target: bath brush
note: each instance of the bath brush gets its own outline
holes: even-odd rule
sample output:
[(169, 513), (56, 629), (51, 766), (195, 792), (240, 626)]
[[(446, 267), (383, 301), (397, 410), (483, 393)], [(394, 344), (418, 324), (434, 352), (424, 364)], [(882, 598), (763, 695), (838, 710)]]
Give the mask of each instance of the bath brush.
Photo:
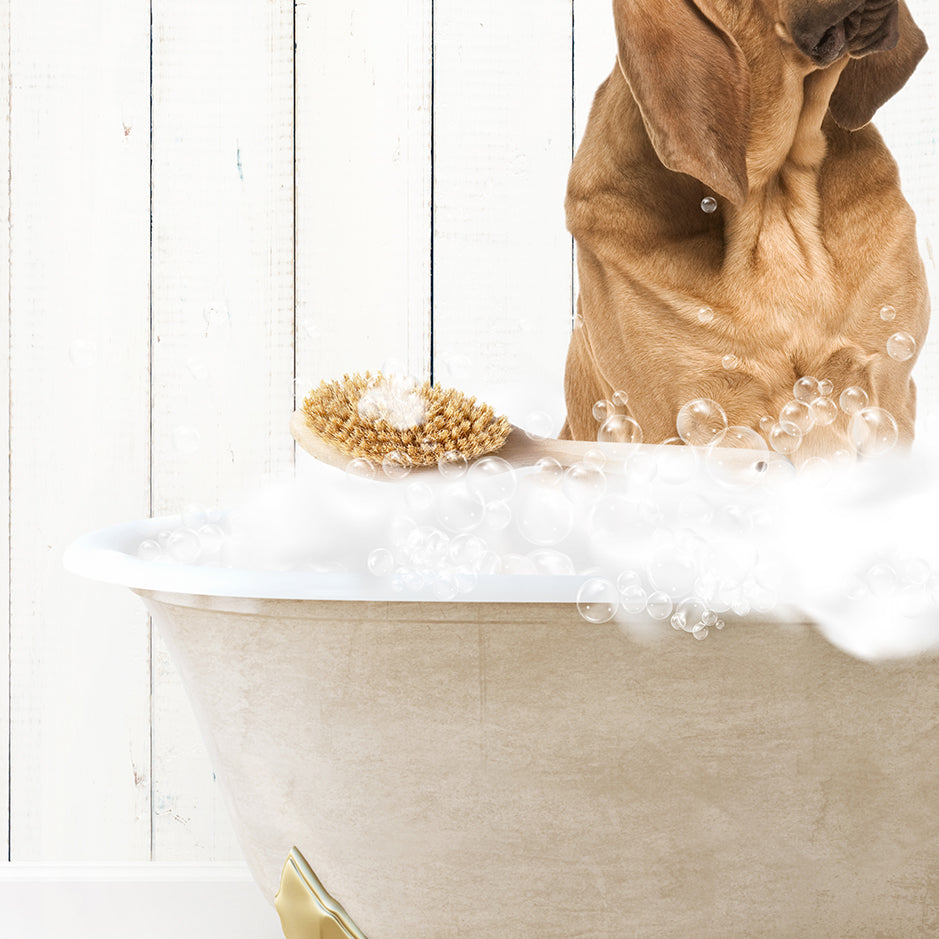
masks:
[(310, 393), (291, 417), (290, 430), (301, 447), (316, 459), (343, 469), (355, 458), (366, 458), (379, 464), (392, 453), (403, 454), (413, 469), (435, 469), (445, 454), (454, 450), (469, 460), (496, 453), (516, 468), (532, 465), (548, 456), (567, 466), (581, 461), (595, 443), (533, 438), (491, 408), (455, 390), (367, 373), (344, 376), (341, 380), (324, 381)]

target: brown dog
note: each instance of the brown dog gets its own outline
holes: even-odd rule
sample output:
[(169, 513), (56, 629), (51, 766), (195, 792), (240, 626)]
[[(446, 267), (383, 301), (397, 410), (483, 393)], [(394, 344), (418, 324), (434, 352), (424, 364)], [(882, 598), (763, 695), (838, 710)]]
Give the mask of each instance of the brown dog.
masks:
[[(898, 423), (900, 443), (910, 444), (914, 432), (915, 390), (910, 376), (916, 353), (904, 359), (887, 354), (890, 335), (905, 332), (922, 348), (930, 307), (912, 211), (900, 193), (897, 167), (876, 130), (868, 124), (876, 109), (903, 85), (926, 50), (926, 41), (903, 2), (878, 0), (614, 0), (619, 64), (597, 92), (585, 134), (571, 169), (566, 205), (568, 225), (577, 242), (580, 297), (564, 378), (568, 413), (562, 438), (597, 439), (593, 404), (622, 390), (647, 443), (675, 437), (677, 411), (692, 398), (712, 398), (724, 408), (730, 424), (768, 429), (805, 375), (833, 383), (832, 401), (849, 385), (864, 388), (872, 405), (888, 410)], [(840, 410), (834, 423), (805, 435), (799, 458), (848, 446), (848, 416)]]

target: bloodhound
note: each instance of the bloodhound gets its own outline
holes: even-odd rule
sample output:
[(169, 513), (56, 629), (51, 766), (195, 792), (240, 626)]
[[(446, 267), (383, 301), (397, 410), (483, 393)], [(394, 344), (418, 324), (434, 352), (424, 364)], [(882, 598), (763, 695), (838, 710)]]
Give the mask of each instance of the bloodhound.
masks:
[(848, 386), (863, 388), (870, 404), (894, 415), (901, 445), (912, 442), (916, 396), (910, 374), (926, 333), (930, 305), (912, 211), (900, 192), (897, 166), (870, 121), (877, 108), (902, 87), (927, 49), (925, 38), (900, 0), (613, 0), (619, 61), (594, 100), (585, 134), (571, 168), (566, 203), (568, 226), (577, 242), (579, 305), (565, 370), (567, 417), (562, 438), (597, 439), (594, 403), (625, 391), (628, 412), (652, 443), (675, 437), (678, 410), (692, 398), (718, 401), (731, 423), (768, 435), (800, 378), (816, 378), (829, 401), (825, 418), (802, 438), (799, 457), (851, 447), (847, 412), (830, 406)]

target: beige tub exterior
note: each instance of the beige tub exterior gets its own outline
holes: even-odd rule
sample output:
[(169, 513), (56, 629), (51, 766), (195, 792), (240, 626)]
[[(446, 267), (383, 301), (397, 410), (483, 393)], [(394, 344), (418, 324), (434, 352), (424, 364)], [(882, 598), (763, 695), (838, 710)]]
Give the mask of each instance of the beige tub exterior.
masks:
[(875, 665), (858, 661), (833, 648), (810, 626), (736, 621), (703, 643), (663, 625), (661, 641), (651, 646), (633, 642), (614, 624), (584, 623), (572, 603), (448, 603), (230, 598), (139, 588), (183, 676), (233, 813), (244, 850), (262, 891), (272, 899), (289, 849), (297, 845), (319, 878), (368, 939), (710, 937), (923, 937), (939, 935), (939, 663), (934, 659)]

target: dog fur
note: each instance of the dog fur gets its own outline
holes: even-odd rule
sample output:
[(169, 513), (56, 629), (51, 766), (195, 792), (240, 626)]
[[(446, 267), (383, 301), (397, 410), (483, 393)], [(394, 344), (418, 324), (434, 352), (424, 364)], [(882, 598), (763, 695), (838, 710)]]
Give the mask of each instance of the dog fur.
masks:
[[(896, 420), (902, 445), (913, 441), (916, 391), (910, 375), (917, 356), (898, 362), (885, 352), (888, 336), (903, 330), (922, 348), (929, 315), (929, 300), (912, 211), (901, 194), (896, 164), (869, 119), (906, 81), (927, 49), (925, 40), (902, 1), (870, 0), (858, 10), (884, 23), (881, 51), (848, 51), (823, 68), (794, 43), (793, 28), (808, 16), (842, 15), (843, 0), (614, 0), (619, 62), (595, 96), (585, 134), (570, 171), (566, 205), (568, 226), (576, 241), (579, 282), (578, 314), (565, 370), (567, 417), (562, 438), (597, 439), (594, 403), (622, 390), (647, 443), (676, 437), (676, 413), (689, 399), (712, 398), (725, 409), (729, 423), (759, 429), (761, 418), (776, 418), (803, 375), (832, 382), (834, 401), (845, 387), (858, 385)], [(832, 426), (811, 430), (799, 451), (799, 458), (848, 448), (848, 417), (842, 412)], [(878, 312), (888, 304), (897, 310), (894, 321), (884, 322)], [(707, 215), (700, 204), (708, 195), (717, 201), (717, 210)], [(723, 366), (727, 355), (736, 356), (736, 368)]]

